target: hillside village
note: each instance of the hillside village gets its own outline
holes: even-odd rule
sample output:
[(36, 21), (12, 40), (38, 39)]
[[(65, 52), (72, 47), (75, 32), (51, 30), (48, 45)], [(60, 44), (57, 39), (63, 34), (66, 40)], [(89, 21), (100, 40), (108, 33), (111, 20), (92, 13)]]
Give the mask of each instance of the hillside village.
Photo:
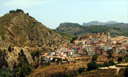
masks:
[[(93, 74), (90, 72), (86, 72), (79, 77), (92, 77), (96, 75), (98, 76), (96, 77), (103, 76), (109, 76), (113, 77), (114, 75), (118, 75), (120, 76), (124, 74), (124, 71), (125, 69), (128, 65), (127, 60), (122, 59), (122, 63), (119, 62), (119, 57), (121, 57), (123, 58), (127, 56), (128, 52), (128, 37), (124, 36), (111, 37), (110, 33), (90, 33), (92, 34), (81, 35), (75, 40), (71, 43), (63, 45), (62, 45), (56, 50), (55, 51), (42, 54), (41, 58), (41, 62), (44, 63), (48, 63), (50, 62), (52, 64), (57, 63), (65, 64), (69, 64), (73, 63), (75, 64), (79, 63), (78, 64), (79, 69), (81, 67), (88, 68), (88, 65), (91, 61), (92, 63), (93, 56), (96, 55), (98, 56), (95, 62), (98, 64), (103, 65), (106, 63), (109, 63), (110, 61), (114, 61), (114, 64), (110, 65), (102, 66), (98, 68), (94, 74)], [(101, 71), (102, 73), (104, 75), (101, 75)], [(102, 72), (103, 71), (105, 72)]]
[[(111, 37), (110, 34), (111, 33), (96, 33), (98, 34), (94, 33), (95, 34), (91, 33), (92, 34), (88, 34), (79, 36), (77, 40), (76, 40), (72, 43), (65, 45), (60, 46), (60, 48), (52, 52), (46, 53), (42, 55), (42, 59), (45, 63), (46, 60), (46, 62), (51, 61), (56, 58), (59, 58), (63, 60), (67, 59), (66, 60), (70, 61), (73, 59), (71, 58), (80, 57), (85, 57), (89, 56), (90, 57), (96, 54), (99, 58), (98, 57), (97, 62), (101, 63), (108, 62), (108, 56), (110, 57), (114, 57), (113, 58), (116, 63), (118, 57), (121, 56), (123, 57), (124, 56), (128, 53), (128, 37), (124, 36)], [(109, 54), (113, 54), (111, 55), (109, 56)]]

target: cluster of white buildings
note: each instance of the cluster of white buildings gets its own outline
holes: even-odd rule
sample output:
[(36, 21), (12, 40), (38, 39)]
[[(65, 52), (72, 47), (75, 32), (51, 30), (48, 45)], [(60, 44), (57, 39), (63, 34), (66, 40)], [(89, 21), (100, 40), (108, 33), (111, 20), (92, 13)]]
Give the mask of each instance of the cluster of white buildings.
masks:
[[(93, 56), (94, 54), (101, 55), (106, 55), (109, 50), (112, 50), (110, 51), (116, 54), (127, 54), (128, 52), (128, 37), (123, 36), (119, 36), (111, 38), (109, 33), (105, 34), (103, 33), (99, 33), (97, 34), (83, 35), (76, 40), (74, 41), (75, 42), (67, 45), (62, 46), (58, 49), (52, 52), (49, 52), (42, 55), (42, 60), (51, 61), (54, 59), (61, 58), (59, 59), (65, 60), (65, 59), (69, 60), (69, 58), (83, 56)], [(82, 54), (84, 53), (84, 55), (80, 55)]]

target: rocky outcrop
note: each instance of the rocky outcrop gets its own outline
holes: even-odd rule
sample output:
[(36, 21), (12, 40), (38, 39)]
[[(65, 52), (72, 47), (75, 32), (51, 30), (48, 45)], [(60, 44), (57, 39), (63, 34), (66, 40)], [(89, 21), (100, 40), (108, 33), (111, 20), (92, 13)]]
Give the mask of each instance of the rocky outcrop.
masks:
[[(8, 66), (9, 68), (10, 66), (11, 70), (16, 62), (18, 65), (19, 61), (18, 58), (20, 53), (24, 53), (23, 54), (26, 58), (27, 62), (30, 64), (32, 64), (33, 60), (31, 54), (28, 49), (19, 47), (14, 47), (12, 51), (10, 52), (8, 51), (7, 53), (6, 60), (8, 64)], [(23, 51), (24, 52), (21, 52), (21, 48)]]
[(23, 49), (23, 52), (20, 52), (24, 54), (22, 55), (25, 55), (26, 58), (28, 63), (31, 64), (32, 64), (33, 60), (31, 55), (29, 51), (27, 50), (29, 49)]

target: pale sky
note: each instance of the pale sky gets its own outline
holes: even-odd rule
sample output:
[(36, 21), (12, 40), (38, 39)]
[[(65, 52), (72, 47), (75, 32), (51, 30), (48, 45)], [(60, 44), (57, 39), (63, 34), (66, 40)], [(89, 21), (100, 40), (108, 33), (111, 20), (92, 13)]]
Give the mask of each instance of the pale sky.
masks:
[(40, 22), (46, 26), (52, 29), (54, 29), (59, 26), (60, 23), (67, 22), (77, 23), (82, 24), (84, 22), (95, 21), (99, 21), (104, 22), (111, 21), (124, 22), (128, 23), (128, 0), (0, 0), (0, 16), (2, 16), (7, 13), (11, 10), (21, 9), (24, 10), (25, 13), (29, 12), (29, 15), (33, 17)]

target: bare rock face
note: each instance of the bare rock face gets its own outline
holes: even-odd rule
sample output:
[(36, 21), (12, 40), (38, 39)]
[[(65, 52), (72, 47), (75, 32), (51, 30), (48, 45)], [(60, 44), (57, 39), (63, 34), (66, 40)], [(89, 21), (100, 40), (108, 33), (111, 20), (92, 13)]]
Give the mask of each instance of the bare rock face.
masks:
[(12, 67), (13, 69), (14, 63), (18, 63), (18, 59), (21, 48), (17, 47), (14, 47), (14, 51), (13, 49), (10, 53), (9, 50), (7, 53), (6, 60), (8, 64), (8, 65), (11, 69)]
[(14, 60), (14, 56), (11, 55), (13, 54), (9, 54), (6, 56), (6, 60), (8, 64), (8, 67), (12, 69), (15, 62)]
[(29, 51), (27, 50), (29, 49), (23, 49), (23, 52), (20, 52), (24, 54), (26, 58), (28, 63), (31, 64), (33, 61), (32, 57)]

